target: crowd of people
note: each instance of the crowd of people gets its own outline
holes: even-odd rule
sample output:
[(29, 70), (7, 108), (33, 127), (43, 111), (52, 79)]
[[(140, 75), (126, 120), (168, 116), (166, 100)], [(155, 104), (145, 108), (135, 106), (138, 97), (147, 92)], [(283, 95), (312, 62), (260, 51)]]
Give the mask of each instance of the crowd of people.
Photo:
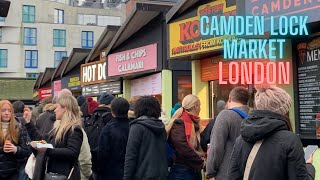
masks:
[(103, 93), (97, 102), (91, 97), (80, 96), (75, 98), (69, 90), (63, 89), (56, 97), (47, 97), (40, 102), (39, 106), (32, 109), (20, 101), (10, 102), (6, 100), (0, 100), (0, 180), (50, 180), (54, 178), (76, 180), (193, 180), (211, 179), (220, 180), (267, 180), (315, 179), (315, 173), (312, 154), (306, 162), (304, 155), (303, 146), (298, 136), (293, 133), (288, 114), (293, 101), (289, 94), (280, 87), (259, 87), (255, 96), (255, 106), (253, 110), (248, 108), (249, 94), (247, 88), (237, 87), (231, 91), (227, 103), (221, 100), (217, 102), (218, 113), (204, 128), (200, 124), (201, 102), (197, 96), (190, 94), (172, 108), (170, 122), (163, 118), (163, 111), (158, 100), (152, 96), (135, 97), (130, 102), (122, 97), (115, 98), (112, 94)]

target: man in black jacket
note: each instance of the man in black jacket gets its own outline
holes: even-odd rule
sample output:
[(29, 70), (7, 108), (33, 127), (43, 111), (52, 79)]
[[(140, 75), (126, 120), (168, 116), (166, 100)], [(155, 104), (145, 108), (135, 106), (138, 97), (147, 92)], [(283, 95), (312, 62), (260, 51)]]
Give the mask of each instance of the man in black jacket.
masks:
[(90, 145), (92, 157), (92, 165), (93, 175), (96, 180), (97, 172), (99, 171), (99, 167), (97, 165), (97, 155), (99, 139), (101, 132), (103, 128), (113, 117), (110, 107), (111, 107), (111, 102), (114, 98), (114, 96), (110, 94), (106, 93), (103, 93), (100, 97), (99, 101), (100, 105), (96, 108), (94, 109), (90, 118), (94, 118), (95, 120), (96, 121), (101, 121), (102, 119), (102, 122), (95, 122), (98, 124), (98, 127), (94, 133), (87, 132), (88, 138)]
[(124, 176), (123, 180), (142, 180), (149, 179), (166, 180), (168, 174), (167, 165), (166, 142), (166, 135), (165, 126), (159, 118), (161, 114), (161, 107), (157, 99), (151, 96), (144, 96), (139, 99), (136, 104), (135, 109), (135, 114), (138, 119), (133, 120), (130, 124), (130, 128), (128, 141), (127, 146), (125, 159)]
[(117, 180), (123, 180), (124, 164), (126, 151), (126, 147), (128, 138), (129, 130), (129, 121), (128, 117), (129, 103), (126, 99), (122, 98), (117, 98), (112, 101), (111, 106), (112, 114), (116, 117), (110, 121), (103, 129), (101, 133), (98, 149), (98, 167), (103, 170), (98, 172), (98, 180), (104, 180), (108, 179)]

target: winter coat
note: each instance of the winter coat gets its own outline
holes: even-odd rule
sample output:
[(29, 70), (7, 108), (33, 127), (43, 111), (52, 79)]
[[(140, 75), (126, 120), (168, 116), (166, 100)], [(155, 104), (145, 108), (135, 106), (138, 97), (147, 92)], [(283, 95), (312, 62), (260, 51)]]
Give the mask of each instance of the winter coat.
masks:
[(169, 139), (170, 145), (171, 143), (175, 151), (175, 155), (174, 160), (175, 164), (181, 165), (186, 167), (195, 171), (201, 171), (201, 170), (203, 166), (203, 161), (201, 157), (194, 149), (190, 147), (188, 142), (187, 139), (185, 131), (185, 125), (183, 120), (181, 119), (176, 119), (174, 122), (170, 132)]
[(19, 137), (18, 144), (16, 144), (12, 142), (17, 148), (17, 150), (16, 154), (10, 153), (5, 153), (3, 150), (3, 146), (1, 142), (0, 149), (0, 179), (4, 179), (9, 178), (15, 174), (19, 172), (17, 170), (18, 160), (19, 160), (23, 159), (31, 155), (31, 149), (28, 145), (27, 147), (28, 142), (27, 133), (26, 129), (22, 127), (19, 127)]
[(84, 130), (82, 128), (83, 137), (83, 141), (82, 143), (80, 152), (79, 157), (79, 166), (80, 170), (81, 180), (88, 180), (92, 174), (92, 166), (91, 157), (90, 146), (88, 140), (88, 138)]
[(298, 136), (288, 130), (287, 122), (285, 116), (270, 111), (260, 110), (252, 110), (249, 115), (248, 118), (243, 121), (241, 128), (241, 136), (237, 138), (235, 146), (231, 158), (231, 163), (229, 171), (229, 180), (242, 180), (246, 165), (247, 159), (255, 142), (262, 140), (264, 140), (254, 160), (249, 176), (249, 180), (289, 180), (294, 179), (301, 180), (314, 179), (314, 168), (311, 164), (306, 165), (304, 157), (304, 153), (302, 144)]
[(124, 173), (124, 180), (150, 180), (148, 179), (166, 180), (168, 175), (167, 163), (166, 150), (166, 134), (165, 127), (161, 120), (147, 117), (141, 117), (137, 119), (132, 121), (131, 120), (129, 134), (126, 150), (125, 162)]
[(112, 113), (111, 113), (111, 109), (107, 107), (103, 106), (100, 106), (96, 108), (93, 112), (93, 114), (96, 113), (102, 114), (106, 112), (110, 112), (110, 114), (107, 115), (103, 120), (104, 127), (111, 119), (113, 119)]
[(101, 180), (111, 179), (114, 180), (123, 180), (124, 167), (126, 148), (129, 132), (129, 118), (118, 118), (118, 117), (111, 120), (103, 129), (101, 133), (99, 144), (98, 153), (98, 166), (100, 169), (98, 172), (98, 179)]
[[(230, 157), (236, 140), (240, 133), (241, 122), (243, 121), (243, 118), (236, 112), (232, 110), (226, 109), (219, 113), (217, 117), (211, 133), (210, 144), (206, 165), (206, 172), (208, 177), (215, 177), (216, 180), (223, 180), (227, 179), (228, 175), (228, 170), (230, 163)], [(236, 108), (247, 114), (249, 110), (248, 106), (242, 106)]]
[(209, 122), (205, 128), (201, 133), (200, 135), (201, 137), (201, 141), (200, 139), (201, 146), (204, 152), (208, 151), (207, 150), (207, 146), (210, 142), (211, 136), (210, 138), (211, 134), (215, 121), (215, 117), (214, 119), (210, 119)]
[(54, 123), (56, 119), (56, 117), (54, 111), (56, 107), (56, 105), (50, 103), (45, 106), (43, 110), (44, 112), (40, 114), (38, 118), (36, 119), (35, 124), (37, 129), (39, 130), (40, 134), (46, 134), (50, 132), (53, 128)]
[(72, 172), (71, 180), (80, 180), (80, 172), (78, 163), (78, 159), (83, 139), (83, 135), (81, 127), (76, 127), (73, 132), (70, 129), (66, 134), (66, 135), (61, 142), (56, 144), (52, 133), (43, 135), (42, 136), (32, 123), (28, 123), (25, 125), (30, 136), (33, 141), (44, 140), (53, 145), (54, 149), (47, 149), (46, 154), (47, 159), (48, 157), (48, 168), (47, 172), (56, 173), (64, 175), (68, 177), (71, 170), (74, 166), (73, 174)]

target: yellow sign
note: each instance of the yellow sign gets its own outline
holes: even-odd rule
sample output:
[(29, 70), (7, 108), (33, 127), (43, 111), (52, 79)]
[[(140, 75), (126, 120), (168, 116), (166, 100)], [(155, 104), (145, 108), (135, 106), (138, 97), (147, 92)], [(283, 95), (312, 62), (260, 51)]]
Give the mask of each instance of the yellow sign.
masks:
[(211, 15), (212, 16), (217, 15), (215, 16), (223, 15), (225, 16), (236, 15), (236, 6), (226, 7), (226, 3), (225, 0), (220, 0), (200, 6), (197, 11), (197, 16), (187, 19), (169, 24), (169, 41), (170, 58), (178, 57), (198, 53), (216, 50), (221, 49), (223, 45), (223, 39), (234, 39), (234, 36), (226, 36), (214, 37), (206, 36), (208, 37), (201, 36), (200, 31), (200, 17), (205, 15), (207, 16)]
[(68, 87), (71, 87), (80, 86), (80, 77), (74, 77), (69, 79)]

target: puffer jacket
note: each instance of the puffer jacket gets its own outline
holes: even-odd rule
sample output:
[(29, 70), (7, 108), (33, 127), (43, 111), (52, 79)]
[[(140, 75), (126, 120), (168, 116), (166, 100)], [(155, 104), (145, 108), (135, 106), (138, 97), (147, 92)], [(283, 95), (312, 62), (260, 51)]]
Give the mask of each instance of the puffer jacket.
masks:
[(231, 165), (229, 171), (229, 180), (242, 180), (243, 178), (247, 160), (250, 153), (255, 143), (260, 140), (264, 140), (253, 162), (249, 175), (249, 180), (293, 180), (291, 179), (302, 180), (314, 179), (315, 173), (314, 167), (310, 164), (306, 164), (304, 157), (304, 153), (302, 144), (298, 136), (288, 130), (287, 120), (285, 116), (270, 111), (262, 110), (252, 110), (249, 115), (242, 123), (241, 130), (240, 129), (241, 136), (237, 138), (231, 158)]
[(1, 142), (0, 149), (0, 179), (4, 179), (9, 178), (13, 175), (17, 173), (17, 168), (18, 160), (20, 160), (27, 157), (31, 155), (31, 150), (29, 146), (27, 146), (28, 142), (28, 137), (26, 129), (22, 127), (16, 127), (19, 128), (19, 137), (18, 144), (13, 143), (16, 147), (17, 145), (17, 150), (16, 154), (10, 153), (5, 153), (3, 150), (3, 145)]

